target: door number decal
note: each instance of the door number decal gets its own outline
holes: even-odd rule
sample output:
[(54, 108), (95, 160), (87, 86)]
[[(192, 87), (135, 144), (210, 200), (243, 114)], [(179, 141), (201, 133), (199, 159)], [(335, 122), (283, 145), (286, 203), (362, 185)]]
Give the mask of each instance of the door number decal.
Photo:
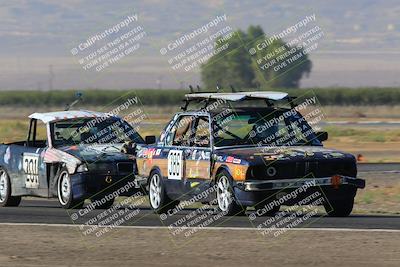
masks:
[(178, 180), (182, 179), (183, 171), (183, 151), (179, 150), (170, 150), (168, 156), (168, 179), (174, 179)]
[(26, 188), (39, 188), (39, 155), (31, 153), (24, 153), (23, 156), (23, 169), (26, 178), (25, 183)]

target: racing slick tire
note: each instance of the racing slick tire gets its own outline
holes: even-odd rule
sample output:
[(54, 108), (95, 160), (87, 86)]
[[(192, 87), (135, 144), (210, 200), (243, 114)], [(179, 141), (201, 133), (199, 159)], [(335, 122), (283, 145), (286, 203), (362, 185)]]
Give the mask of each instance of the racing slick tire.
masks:
[(346, 217), (350, 215), (353, 209), (354, 203), (354, 196), (350, 198), (341, 199), (337, 200), (327, 201), (324, 202), (324, 206), (325, 210), (329, 217)]
[(65, 167), (61, 169), (57, 183), (57, 197), (60, 204), (64, 209), (79, 209), (83, 207), (84, 201), (83, 199), (75, 199), (73, 195), (72, 185), (71, 180), (71, 178), (66, 168)]
[(217, 202), (219, 211), (225, 213), (226, 216), (240, 216), (245, 215), (246, 207), (243, 207), (236, 202), (234, 193), (232, 185), (233, 181), (230, 175), (227, 171), (223, 170), (218, 174), (216, 182), (217, 188)]
[(165, 184), (163, 183), (161, 174), (157, 171), (153, 171), (150, 176), (149, 183), (149, 192), (148, 194), (149, 198), (149, 202), (151, 207), (155, 213), (160, 214), (166, 213), (169, 210), (175, 208), (179, 204), (179, 200), (174, 200), (170, 199), (166, 193), (165, 188)]
[(8, 174), (4, 168), (0, 167), (0, 207), (15, 207), (19, 205), (21, 201), (21, 197), (19, 196), (11, 196), (11, 182)]
[(103, 204), (102, 202), (102, 198), (94, 198), (90, 200), (93, 202), (91, 203), (96, 203), (94, 202), (98, 201), (95, 206), (95, 209), (108, 209), (112, 207), (114, 203), (115, 198), (111, 198), (111, 199), (107, 201), (107, 199)]

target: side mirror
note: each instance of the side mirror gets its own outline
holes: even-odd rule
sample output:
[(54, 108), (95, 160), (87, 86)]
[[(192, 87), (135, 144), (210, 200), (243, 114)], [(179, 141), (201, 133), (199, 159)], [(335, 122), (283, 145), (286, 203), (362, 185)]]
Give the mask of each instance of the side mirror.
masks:
[(322, 142), (328, 140), (328, 132), (316, 132), (317, 138), (320, 142)]
[(154, 144), (156, 141), (156, 137), (154, 136), (146, 136), (145, 139), (145, 143), (148, 144)]

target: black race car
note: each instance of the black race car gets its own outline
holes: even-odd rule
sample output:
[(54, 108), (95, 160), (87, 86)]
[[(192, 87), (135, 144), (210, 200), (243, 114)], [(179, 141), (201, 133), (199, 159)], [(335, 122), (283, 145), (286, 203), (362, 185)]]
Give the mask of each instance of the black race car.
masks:
[(125, 121), (119, 117), (104, 113), (80, 110), (81, 111), (65, 111), (45, 113), (35, 113), (29, 116), (30, 124), (27, 140), (0, 145), (0, 206), (18, 206), (22, 196), (57, 197), (62, 207), (66, 208), (81, 207), (85, 199), (91, 198), (92, 202), (96, 201), (95, 208), (105, 208), (111, 206), (116, 195), (103, 199), (106, 195), (122, 187), (124, 189), (117, 191), (118, 195), (128, 195), (137, 190), (138, 185), (134, 175), (136, 167), (134, 155), (130, 153), (135, 149), (131, 147), (133, 143), (143, 143), (141, 136)]
[[(357, 177), (356, 159), (353, 155), (335, 150), (323, 148), (322, 142), (328, 137), (326, 132), (314, 132), (305, 119), (295, 107), (279, 107), (276, 103), (286, 101), (291, 104), (294, 100), (285, 93), (273, 92), (240, 92), (236, 93), (194, 93), (186, 95), (186, 104), (183, 112), (176, 114), (166, 127), (157, 143), (153, 145), (141, 146), (137, 154), (138, 176), (148, 180), (149, 199), (151, 206), (157, 214), (168, 212), (178, 205), (179, 201), (193, 199), (203, 202), (211, 202), (215, 200), (220, 210), (229, 215), (243, 214), (247, 207), (252, 206), (257, 208), (270, 207), (264, 214), (275, 214), (282, 205), (294, 205), (317, 192), (323, 197), (323, 201), (317, 204), (324, 205), (329, 216), (348, 216), (352, 210), (357, 189), (365, 187), (365, 181)], [(194, 102), (205, 104), (202, 108), (191, 111), (187, 110), (188, 105)], [(262, 106), (256, 104), (261, 100)]]

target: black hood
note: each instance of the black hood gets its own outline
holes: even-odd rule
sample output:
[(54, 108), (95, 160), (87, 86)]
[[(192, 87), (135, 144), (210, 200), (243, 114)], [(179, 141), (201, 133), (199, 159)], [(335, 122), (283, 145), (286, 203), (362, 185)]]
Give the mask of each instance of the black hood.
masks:
[(105, 144), (99, 145), (97, 144), (93, 145), (90, 144), (86, 145), (79, 145), (67, 146), (56, 148), (67, 153), (79, 159), (84, 162), (88, 162), (88, 163), (101, 161), (102, 162), (125, 161), (131, 160), (134, 157), (131, 155), (122, 153), (121, 148), (123, 144)]
[(223, 148), (215, 150), (217, 155), (231, 156), (243, 160), (247, 161), (250, 165), (257, 164), (261, 161), (320, 161), (334, 159), (340, 159), (344, 160), (355, 161), (355, 157), (351, 154), (331, 149), (327, 149), (321, 146), (304, 146), (282, 147), (259, 147), (252, 146), (250, 147), (241, 147)]

